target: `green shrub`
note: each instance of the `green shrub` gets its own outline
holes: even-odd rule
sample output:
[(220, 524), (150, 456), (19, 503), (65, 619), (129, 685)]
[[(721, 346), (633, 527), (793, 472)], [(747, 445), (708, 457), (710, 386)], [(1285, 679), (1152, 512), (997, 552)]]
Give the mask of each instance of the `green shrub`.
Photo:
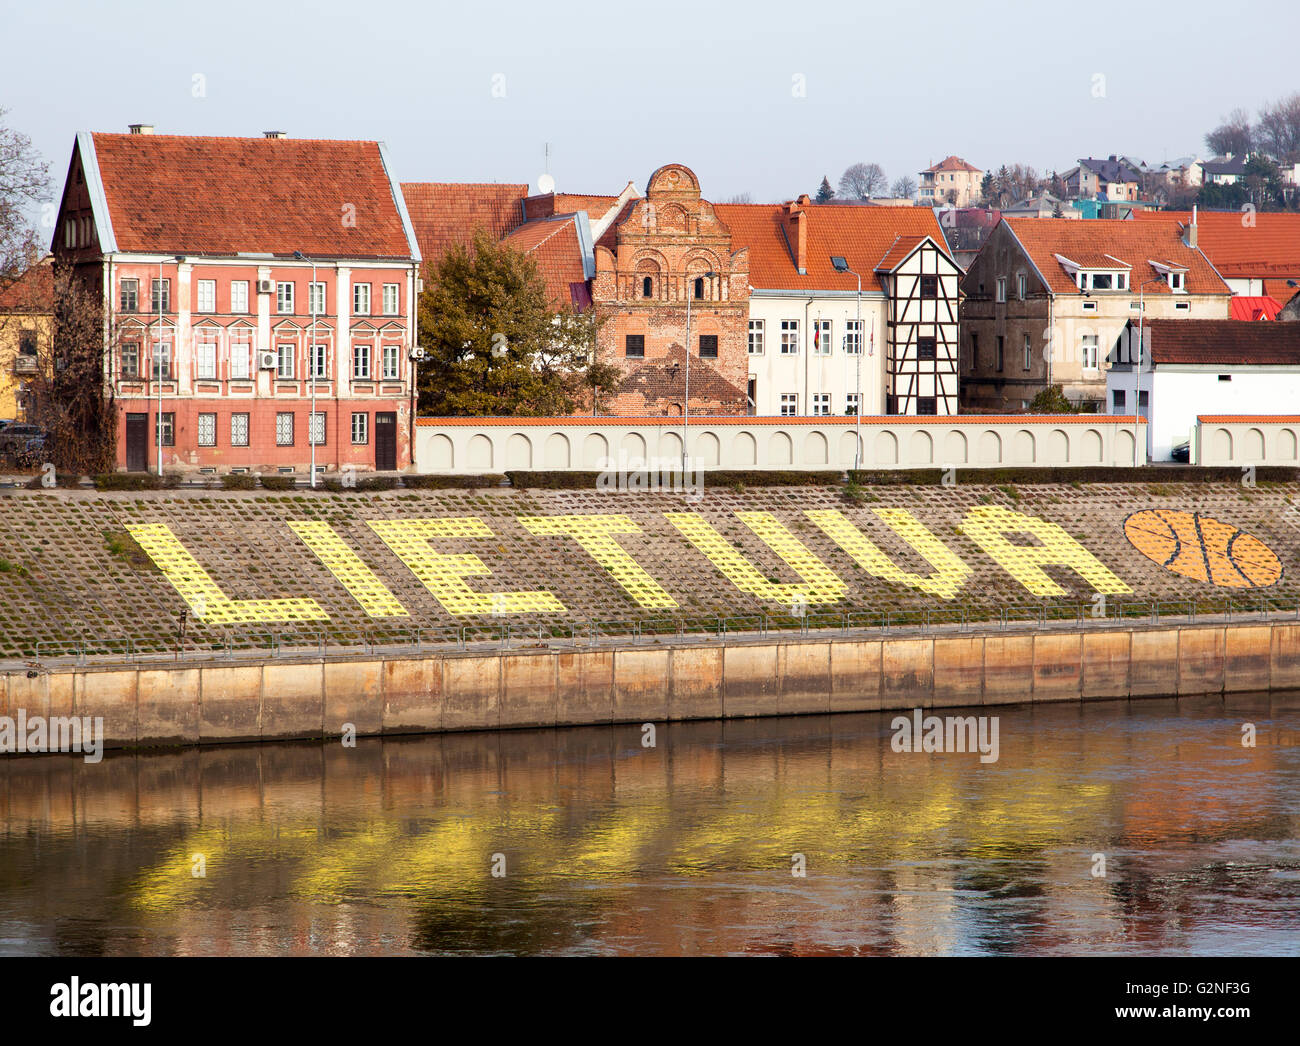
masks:
[(506, 478), (504, 475), (496, 474), (467, 475), (461, 476), (447, 475), (407, 474), (402, 476), (403, 486), (412, 489), (469, 489), (499, 487)]
[(97, 475), (93, 479), (95, 489), (102, 491), (133, 491), (162, 489), (165, 481), (152, 473), (132, 472), (115, 472)]
[(257, 487), (257, 477), (250, 474), (241, 474), (231, 473), (220, 476), (221, 488), (227, 490), (251, 490)]
[(293, 475), (280, 475), (263, 475), (259, 477), (260, 484), (264, 489), (276, 491), (286, 491), (296, 489), (297, 477)]
[(544, 489), (575, 489), (594, 490), (597, 486), (597, 480), (603, 473), (592, 471), (565, 471), (549, 472), (513, 470), (505, 473), (512, 487), (519, 489), (527, 488)]

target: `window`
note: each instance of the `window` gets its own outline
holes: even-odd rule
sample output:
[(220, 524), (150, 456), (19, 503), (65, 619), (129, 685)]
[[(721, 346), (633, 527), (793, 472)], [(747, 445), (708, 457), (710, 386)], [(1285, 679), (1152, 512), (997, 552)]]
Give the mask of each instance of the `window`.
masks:
[(974, 371), (978, 369), (979, 340), (977, 332), (972, 331), (970, 338), (970, 359), (969, 364), (970, 370)]
[(196, 363), (196, 378), (206, 380), (215, 380), (217, 376), (216, 359), (216, 344), (208, 342), (197, 344)]
[(936, 397), (917, 397), (917, 415), (922, 416), (937, 416), (937, 401)]
[(798, 398), (797, 394), (791, 393), (780, 395), (780, 416), (795, 416), (798, 412)]
[(653, 280), (651, 276), (645, 276), (642, 280), (642, 298), (651, 298), (653, 295)]
[(216, 280), (197, 280), (196, 311), (202, 313), (216, 313)]
[(399, 315), (400, 297), (400, 285), (395, 283), (385, 283), (382, 289), (382, 307), (384, 315)]
[(368, 441), (368, 429), (369, 415), (365, 413), (352, 413), (351, 418), (351, 441), (353, 445), (366, 445)]
[(846, 395), (846, 414), (851, 415), (855, 415), (859, 413), (858, 405), (859, 403), (859, 394), (855, 392), (851, 392)]
[(197, 434), (198, 446), (211, 447), (216, 445), (216, 427), (217, 415), (213, 413), (200, 413), (198, 415)]
[(764, 355), (764, 347), (765, 328), (764, 320), (750, 320), (748, 324), (748, 355)]
[(1221, 374), (1216, 377), (1219, 382), (1229, 382), (1233, 379), (1231, 374)]
[(1083, 334), (1081, 338), (1081, 350), (1082, 370), (1098, 370), (1098, 362), (1099, 334)]
[(294, 446), (294, 414), (290, 412), (277, 412), (276, 417), (276, 445), (281, 446)]
[(248, 281), (231, 281), (231, 313), (248, 313), (248, 292), (249, 286)]
[(1001, 303), (1006, 302), (1006, 290), (1007, 282), (1005, 277), (999, 277), (996, 282), (996, 302)]
[(862, 320), (847, 320), (844, 338), (844, 347), (846, 354), (857, 355), (862, 352), (862, 341), (861, 334)]
[(704, 299), (704, 286), (705, 282), (702, 277), (698, 277), (694, 280), (693, 289), (693, 295), (696, 300)]
[(171, 344), (163, 342), (155, 345), (152, 350), (153, 354), (151, 360), (151, 376), (153, 380), (163, 380), (171, 377)]
[(625, 356), (631, 358), (643, 358), (645, 354), (645, 336), (640, 334), (628, 334), (625, 339)]
[(831, 320), (814, 320), (813, 325), (813, 353), (817, 355), (830, 355), (832, 350), (831, 337)]
[(919, 289), (920, 297), (924, 299), (934, 299), (938, 297), (938, 279), (937, 275), (921, 275), (919, 282)]
[(830, 414), (831, 402), (831, 395), (828, 393), (817, 393), (812, 395), (812, 414), (819, 416), (827, 416)]
[(1146, 409), (1149, 405), (1149, 392), (1146, 390), (1140, 390), (1138, 394), (1138, 406), (1140, 411)]
[(780, 355), (796, 355), (799, 351), (799, 320), (781, 320), (781, 334)]
[(997, 372), (1002, 372), (1004, 368), (1004, 336), (998, 335), (995, 340), (995, 363)]
[(170, 279), (159, 280), (155, 278), (151, 280), (151, 311), (155, 313), (162, 312), (170, 312)]
[(64, 229), (65, 249), (71, 249), (76, 247), (77, 231), (77, 226), (75, 218), (70, 217), (65, 219), (65, 224)]
[(1017, 276), (1017, 296), (1019, 300), (1025, 300), (1027, 295), (1027, 276), (1022, 273)]
[(1093, 273), (1091, 279), (1091, 285), (1093, 290), (1108, 290), (1112, 289), (1112, 275), (1108, 273)]
[(328, 356), (328, 346), (323, 344), (316, 344), (312, 347), (310, 377), (317, 380), (325, 380), (329, 379)]
[(1124, 290), (1127, 288), (1127, 273), (1118, 273), (1116, 276), (1116, 285), (1117, 289)]
[(371, 310), (371, 285), (367, 283), (353, 284), (353, 315), (369, 315)]
[(320, 446), (326, 442), (326, 415), (322, 412), (316, 412), (309, 415), (309, 444)]
[(932, 361), (936, 359), (936, 338), (932, 337), (918, 337), (917, 342), (917, 358), (921, 361)]
[(716, 359), (718, 356), (718, 335), (700, 335), (699, 340), (699, 354), (700, 358), (709, 358)]
[[(1083, 311), (1097, 311), (1097, 302), (1093, 301), (1084, 301), (1082, 304)], [(1133, 303), (1133, 307), (1137, 308), (1137, 303)]]
[(295, 374), (294, 361), (296, 350), (294, 344), (282, 343), (277, 346), (277, 378), (284, 379), (293, 379)]
[(371, 346), (358, 344), (353, 346), (353, 360), (352, 377), (357, 380), (368, 380), (371, 375)]
[(1126, 394), (1125, 390), (1117, 389), (1112, 391), (1113, 412), (1118, 413), (1123, 412), (1126, 406)]
[(384, 344), (383, 349), (383, 361), (382, 378), (386, 380), (397, 380), (400, 375), (400, 369), (401, 347), (396, 344)]
[(121, 311), (127, 313), (134, 313), (138, 311), (139, 304), (138, 291), (138, 279), (122, 279), (120, 286), (120, 293)]
[(123, 343), (121, 355), (121, 378), (136, 378), (140, 377), (139, 362), (139, 355), (140, 347), (138, 342)]
[(231, 417), (230, 446), (241, 446), (245, 447), (249, 445), (249, 413), (232, 413)]
[(277, 312), (283, 314), (292, 314), (294, 310), (294, 284), (290, 282), (277, 282)]
[(229, 375), (230, 379), (242, 379), (246, 380), (250, 378), (250, 370), (251, 348), (248, 343), (240, 342), (231, 345)]
[(1172, 290), (1179, 291), (1183, 289), (1184, 285), (1184, 274), (1180, 272), (1169, 272), (1169, 283)]
[(1032, 359), (1031, 336), (1026, 332), (1023, 336), (1023, 370), (1027, 372), (1032, 369)]
[(155, 443), (169, 448), (175, 445), (175, 417), (173, 412), (164, 412), (156, 415), (157, 425), (155, 436)]
[(324, 282), (309, 282), (308, 287), (309, 296), (308, 305), (308, 313), (318, 315), (326, 313), (326, 286)]
[(1174, 306), (1176, 311), (1190, 311), (1190, 302), (1181, 301), (1179, 302), (1175, 302)]

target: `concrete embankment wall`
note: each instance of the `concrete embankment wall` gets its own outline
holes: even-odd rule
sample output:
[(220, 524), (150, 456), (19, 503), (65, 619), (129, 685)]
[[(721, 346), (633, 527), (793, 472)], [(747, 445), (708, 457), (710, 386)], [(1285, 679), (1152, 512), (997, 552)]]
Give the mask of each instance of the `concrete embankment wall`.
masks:
[(1058, 629), (876, 638), (771, 637), (764, 640), (634, 645), (607, 648), (489, 651), (434, 655), (112, 667), (72, 667), (6, 674), (0, 692), (4, 714), (103, 716), (106, 746), (195, 744), (340, 735), (350, 723), (359, 735), (530, 727), (1086, 700), (1300, 688), (1300, 623), (1294, 621), (1131, 628)]

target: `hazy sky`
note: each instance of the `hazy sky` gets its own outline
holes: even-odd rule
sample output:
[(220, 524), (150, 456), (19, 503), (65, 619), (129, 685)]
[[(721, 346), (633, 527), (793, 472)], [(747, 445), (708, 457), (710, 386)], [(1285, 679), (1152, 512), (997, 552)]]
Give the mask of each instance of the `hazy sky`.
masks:
[(1176, 4), (1092, 5), (949, 2), (870, 4), (819, 2), (568, 3), (471, 1), (465, 4), (262, 0), (226, 0), (215, 4), (4, 0), (5, 60), (0, 66), (0, 102), (13, 126), (31, 136), (61, 185), (76, 130), (124, 131), (131, 122), (152, 122), (160, 133), (251, 135), (278, 128), (292, 136), (386, 140), (401, 180), (531, 182), (543, 172), (543, 144), (552, 143), (550, 169), (562, 191), (614, 193), (668, 161), (684, 162), (699, 173), (706, 197), (721, 200), (747, 191), (759, 202), (789, 198), (861, 159), (881, 163), (891, 181), (954, 152), (982, 168), (1016, 162), (1065, 171), (1079, 156), (1127, 153), (1152, 162), (1200, 150), (1203, 134), (1234, 106), (1249, 109), (1300, 89), (1300, 4), (1187, 0)]

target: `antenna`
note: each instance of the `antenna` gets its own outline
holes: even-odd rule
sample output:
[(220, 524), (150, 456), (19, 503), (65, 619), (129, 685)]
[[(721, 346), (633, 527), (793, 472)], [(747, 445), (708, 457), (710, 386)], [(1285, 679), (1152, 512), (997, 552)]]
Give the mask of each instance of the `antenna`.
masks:
[(538, 192), (543, 195), (553, 193), (555, 189), (555, 180), (549, 172), (549, 160), (551, 147), (549, 141), (544, 144), (544, 173), (540, 175), (537, 184)]

